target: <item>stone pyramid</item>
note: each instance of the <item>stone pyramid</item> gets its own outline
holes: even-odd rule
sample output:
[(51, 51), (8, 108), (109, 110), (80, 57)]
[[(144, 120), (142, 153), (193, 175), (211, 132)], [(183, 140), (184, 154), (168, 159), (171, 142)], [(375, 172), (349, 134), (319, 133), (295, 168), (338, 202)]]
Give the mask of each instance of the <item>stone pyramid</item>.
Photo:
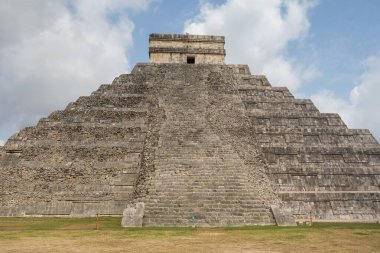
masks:
[(291, 213), (295, 219), (376, 221), (380, 219), (380, 146), (368, 130), (349, 129), (337, 114), (320, 113), (310, 100), (294, 98), (286, 87), (271, 87), (265, 76), (252, 75), (247, 65), (225, 65), (224, 36), (212, 36), (151, 34), (150, 39), (150, 63), (137, 64), (131, 73), (118, 76), (111, 85), (101, 85), (98, 90), (71, 103), (64, 110), (53, 112), (49, 117), (41, 119), (35, 127), (28, 127), (11, 137), (0, 151), (0, 216), (70, 216), (121, 215), (127, 206), (140, 202), (145, 204), (142, 226), (231, 226), (272, 224), (276, 221), (270, 208), (274, 206), (284, 213)]

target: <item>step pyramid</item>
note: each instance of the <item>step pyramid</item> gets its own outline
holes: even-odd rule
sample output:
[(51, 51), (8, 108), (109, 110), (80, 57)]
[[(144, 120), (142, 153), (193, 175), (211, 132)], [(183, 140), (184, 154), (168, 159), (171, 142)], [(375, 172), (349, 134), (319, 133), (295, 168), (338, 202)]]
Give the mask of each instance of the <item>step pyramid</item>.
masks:
[[(0, 216), (72, 216), (121, 215), (128, 204), (141, 202), (145, 204), (143, 226), (233, 226), (275, 224), (271, 206), (290, 211), (296, 219), (378, 221), (380, 217), (380, 146), (368, 130), (349, 129), (337, 114), (320, 113), (309, 99), (295, 99), (286, 87), (271, 87), (265, 76), (251, 75), (248, 66), (220, 64), (225, 52), (220, 50), (177, 48), (173, 51), (160, 49), (167, 41), (176, 45), (180, 42), (206, 44), (221, 43), (221, 36), (159, 35), (151, 35), (151, 62), (137, 64), (130, 74), (119, 75), (111, 84), (101, 85), (98, 90), (71, 103), (63, 110), (54, 112), (49, 116), (40, 120), (36, 126), (26, 128), (11, 137), (0, 150)], [(186, 64), (186, 57), (189, 53), (196, 64)], [(199, 51), (203, 55), (198, 62)]]

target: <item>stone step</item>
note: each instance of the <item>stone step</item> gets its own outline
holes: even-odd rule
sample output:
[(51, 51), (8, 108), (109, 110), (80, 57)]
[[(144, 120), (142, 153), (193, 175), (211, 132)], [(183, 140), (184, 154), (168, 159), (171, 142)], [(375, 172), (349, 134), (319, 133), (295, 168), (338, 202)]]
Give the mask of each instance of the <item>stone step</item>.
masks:
[(354, 219), (363, 220), (379, 220), (380, 218), (379, 212), (380, 208), (380, 203), (375, 199), (379, 199), (380, 195), (373, 193), (310, 193), (306, 192), (304, 193), (285, 193), (281, 195), (286, 202), (288, 207), (295, 211), (294, 214), (297, 219), (310, 219), (311, 215), (313, 219), (326, 220), (356, 220)]
[(78, 146), (58, 147), (45, 146), (41, 148), (37, 147), (33, 148), (33, 147), (22, 149), (22, 157), (27, 160), (28, 159), (38, 159), (42, 160), (46, 162), (51, 161), (51, 162), (60, 161), (66, 161), (70, 162), (77, 157), (81, 157), (82, 160), (91, 160), (94, 162), (109, 160), (120, 160), (124, 157), (129, 153), (138, 153), (142, 152), (143, 146), (141, 143), (141, 145), (129, 146), (119, 146), (115, 147), (111, 145), (101, 147), (95, 145), (91, 147), (87, 146)]
[(292, 145), (291, 143), (304, 143), (304, 145), (313, 146), (325, 145), (327, 146), (331, 145), (342, 146), (352, 145), (357, 146), (367, 145), (369, 147), (377, 147), (379, 144), (369, 131), (364, 129), (349, 129), (344, 126), (339, 126), (332, 128), (328, 126), (306, 127), (300, 127), (290, 128), (284, 125), (285, 126), (265, 127), (256, 126), (252, 128), (252, 133), (257, 141), (261, 143), (289, 143), (288, 145)]
[(288, 149), (284, 152), (289, 152), (286, 154), (294, 154), (296, 153), (300, 155), (307, 153), (328, 154), (345, 154), (354, 155), (355, 153), (360, 154), (380, 154), (380, 145), (375, 142), (367, 142), (358, 143), (354, 145), (350, 144), (349, 139), (345, 140), (345, 142), (343, 138), (335, 138), (340, 141), (334, 142), (314, 142), (311, 144), (306, 141), (301, 139), (296, 142), (288, 141), (287, 143), (283, 138), (279, 138), (279, 136), (271, 136), (269, 141), (258, 138), (257, 139), (260, 143), (261, 149), (266, 153), (272, 153), (271, 150), (278, 154), (281, 154), (280, 148)]
[(354, 136), (372, 136), (368, 129), (350, 129), (345, 126), (334, 126), (336, 127), (322, 126), (311, 127), (303, 126), (295, 126), (291, 128), (287, 126), (283, 125), (277, 126), (264, 126), (266, 127), (258, 126), (253, 126), (250, 128), (253, 134), (288, 134), (290, 133), (306, 135), (311, 135), (309, 136), (322, 134), (329, 135), (334, 135), (338, 136), (340, 135), (345, 136), (349, 135)]
[(244, 84), (245, 85), (256, 86), (261, 87), (266, 86), (271, 87), (270, 83), (269, 82), (266, 77), (267, 76), (261, 75), (254, 75), (244, 74), (240, 74), (240, 83)]
[(289, 111), (294, 111), (315, 112), (319, 112), (318, 110), (312, 102), (307, 100), (287, 99), (271, 99), (273, 98), (265, 99), (260, 99), (253, 98), (249, 99), (243, 99), (243, 101), (247, 109), (261, 110), (270, 111), (276, 111), (280, 110)]
[(266, 134), (255, 134), (255, 140), (260, 143), (261, 146), (264, 146), (269, 143), (274, 144), (295, 145), (293, 146), (302, 145), (306, 145), (310, 147), (317, 147), (321, 146), (332, 147), (348, 147), (353, 146), (352, 143), (355, 142), (355, 147), (361, 147), (365, 146), (367, 147), (374, 148), (378, 147), (377, 141), (370, 135), (328, 135), (323, 134), (317, 135), (309, 135), (290, 133), (289, 134), (283, 133), (273, 133), (269, 134), (265, 133)]
[(317, 164), (324, 167), (328, 167), (334, 164), (356, 163), (360, 164), (360, 163), (372, 166), (378, 164), (380, 160), (380, 154), (376, 153), (379, 149), (373, 150), (369, 150), (357, 152), (348, 152), (345, 149), (339, 150), (339, 148), (333, 148), (330, 150), (318, 151), (317, 149), (316, 152), (311, 151), (302, 151), (299, 153), (295, 153), (295, 150), (279, 150), (270, 148), (266, 148), (266, 151), (264, 151), (264, 156), (266, 161), (270, 164), (275, 164), (280, 165), (288, 163), (293, 166), (295, 165), (312, 163)]
[(57, 111), (53, 113), (48, 117), (52, 120), (57, 120), (67, 122), (92, 122), (102, 120), (109, 122), (116, 123), (123, 121), (139, 118), (143, 118), (147, 116), (147, 110), (127, 109), (119, 109), (115, 110), (115, 108), (105, 109), (107, 108), (97, 108), (94, 107), (90, 108), (85, 108), (87, 109), (79, 108), (71, 110)]
[(146, 101), (145, 96), (141, 95), (127, 96), (106, 96), (100, 95), (102, 96), (86, 96), (80, 97), (77, 101), (70, 104), (66, 109), (79, 108), (90, 108), (94, 107), (97, 108), (101, 107), (110, 108), (127, 108), (146, 107)]
[(378, 200), (380, 199), (380, 191), (335, 191), (337, 192), (331, 191), (320, 191), (322, 192), (314, 191), (306, 191), (302, 192), (298, 191), (285, 191), (283, 192), (279, 192), (284, 200), (289, 200), (298, 201), (305, 200), (309, 199), (315, 201), (340, 201), (355, 200), (359, 201), (361, 200), (365, 201), (366, 200), (378, 202), (380, 203)]
[(39, 149), (54, 148), (60, 146), (67, 148), (74, 147), (72, 146), (80, 147), (84, 147), (88, 146), (89, 148), (120, 147), (130, 147), (132, 151), (137, 148), (138, 150), (144, 144), (145, 138), (138, 138), (127, 140), (121, 140), (116, 138), (110, 139), (105, 139), (101, 140), (97, 139), (56, 139), (52, 140), (52, 139), (25, 140), (17, 143), (12, 141), (6, 148), (6, 151), (15, 149), (16, 150), (22, 150), (30, 148), (41, 148)]
[[(257, 217), (268, 217), (268, 213), (266, 210), (260, 211), (251, 212), (247, 209), (239, 209), (232, 207), (226, 206), (219, 207), (221, 208), (215, 207), (205, 207), (201, 209), (207, 209), (207, 213), (204, 215), (212, 215), (217, 213), (219, 218), (235, 219), (233, 217), (243, 217), (247, 218), (252, 217), (250, 218)], [(193, 211), (190, 210), (196, 208), (191, 208), (189, 210), (182, 208), (177, 208), (169, 207), (160, 209), (159, 208), (151, 210), (146, 210), (145, 215), (146, 218), (155, 217), (152, 219), (158, 219), (162, 220), (169, 219), (183, 218), (188, 219), (199, 212)]]
[(253, 97), (245, 97), (241, 98), (242, 102), (246, 105), (255, 104), (284, 104), (307, 105), (314, 106), (314, 103), (309, 99), (301, 99), (286, 97), (287, 98), (282, 97), (278, 98), (274, 97), (266, 97), (268, 96), (261, 97), (259, 96), (255, 97), (251, 96)]
[(346, 126), (340, 117), (336, 114), (326, 114), (315, 112), (289, 111), (285, 111), (281, 112), (277, 111), (251, 110), (247, 110), (247, 116), (250, 117), (251, 122), (253, 125), (266, 127), (271, 126), (286, 126), (297, 127), (301, 126), (304, 127), (308, 127), (339, 126)]
[(325, 118), (331, 120), (341, 119), (339, 115), (335, 113), (321, 113), (314, 111), (310, 112), (294, 111), (288, 111), (282, 112), (277, 110), (273, 111), (269, 110), (268, 111), (262, 110), (247, 109), (247, 116), (252, 117), (264, 119), (267, 118), (290, 118), (288, 119), (296, 118), (294, 119), (303, 118)]
[(38, 122), (37, 127), (39, 128), (62, 127), (70, 127), (77, 128), (75, 127), (101, 128), (105, 129), (106, 128), (122, 128), (126, 131), (133, 132), (147, 132), (146, 118), (137, 118), (125, 120), (121, 120), (120, 122), (112, 122), (112, 120), (95, 119), (91, 122), (87, 122), (79, 119), (75, 121), (67, 122), (69, 121), (51, 119), (47, 118), (43, 118)]
[(266, 110), (258, 109), (260, 110), (251, 109), (247, 109), (246, 112), (246, 116), (259, 119), (264, 119), (279, 118), (290, 119), (311, 118), (318, 118), (322, 117), (321, 113), (314, 111), (310, 112), (296, 111), (287, 110), (283, 112), (276, 110)]
[(342, 159), (337, 161), (334, 156), (333, 160), (327, 155), (312, 157), (309, 161), (305, 162), (304, 160), (299, 161), (297, 155), (281, 155), (265, 154), (265, 162), (270, 165), (283, 166), (287, 165), (294, 166), (309, 164), (314, 163), (315, 166), (320, 165), (318, 166), (325, 167), (329, 167), (335, 164), (340, 164), (345, 167), (349, 163), (353, 163), (359, 166), (378, 166), (380, 162), (380, 155), (369, 155), (358, 158), (356, 157), (352, 158), (348, 158), (347, 160)]
[(286, 167), (280, 167), (276, 165), (268, 164), (267, 168), (268, 168), (269, 173), (274, 174), (280, 174), (303, 175), (361, 175), (367, 175), (380, 174), (379, 167), (380, 165), (369, 166), (367, 165), (363, 165), (352, 163), (338, 163), (330, 164), (330, 166), (321, 168), (320, 164), (316, 163), (310, 163), (306, 164), (299, 165), (293, 165)]
[(380, 190), (380, 174), (374, 175), (375, 174), (367, 175), (323, 175), (319, 174), (315, 175), (302, 175), (298, 174), (294, 175), (284, 174), (273, 174), (274, 183), (275, 183), (280, 191), (283, 190), (289, 191), (296, 190), (300, 191), (319, 190), (368, 190)]
[(290, 99), (294, 98), (294, 97), (286, 87), (279, 87), (263, 86), (259, 86), (248, 84), (239, 84), (237, 88), (240, 96), (243, 98), (266, 98), (264, 97), (273, 98), (285, 98)]
[[(61, 143), (64, 142), (78, 141), (89, 142), (102, 141), (106, 140), (111, 142), (126, 141), (124, 142), (144, 141), (145, 139), (146, 132), (141, 130), (136, 132), (138, 129), (134, 128), (98, 126), (67, 125), (54, 125), (56, 126), (44, 127), (34, 127), (26, 128), (20, 132), (17, 136), (19, 140), (25, 141), (30, 143), (34, 142), (45, 141), (49, 139), (54, 139)], [(12, 138), (11, 141), (18, 141)]]
[(233, 74), (240, 76), (249, 76), (251, 75), (250, 70), (248, 66), (249, 65), (241, 64), (229, 64), (227, 67), (231, 70)]
[(319, 146), (313, 147), (295, 143), (290, 145), (288, 145), (281, 143), (269, 143), (267, 144), (262, 144), (261, 148), (264, 153), (281, 154), (285, 154), (283, 155), (289, 154), (300, 155), (305, 153), (309, 154), (313, 153), (318, 154), (333, 154), (344, 155), (365, 154), (376, 154), (374, 155), (380, 154), (380, 144), (373, 148), (361, 147), (350, 146), (344, 147), (339, 147)]
[[(244, 92), (252, 92), (258, 91), (269, 92), (289, 92), (289, 93), (291, 96), (289, 97), (293, 97), (290, 92), (288, 88), (286, 87), (280, 87), (266, 86), (262, 86), (248, 85), (244, 83), (239, 83), (237, 87), (237, 90), (242, 94), (244, 94)], [(248, 94), (250, 93), (246, 93)]]
[(117, 141), (115, 140), (111, 142), (107, 140), (105, 141), (94, 141), (88, 140), (90, 141), (74, 140), (63, 140), (61, 141), (57, 140), (51, 141), (53, 140), (40, 140), (36, 141), (32, 140), (33, 141), (25, 141), (19, 144), (19, 149), (27, 149), (31, 148), (36, 149), (44, 149), (48, 148), (53, 149), (66, 149), (74, 147), (80, 149), (91, 149), (114, 148), (127, 148), (131, 150), (140, 150), (144, 144), (144, 140), (128, 141), (120, 141), (122, 140)]
[(136, 76), (132, 74), (121, 74), (120, 76), (115, 78), (112, 83), (112, 85), (117, 84), (130, 83), (134, 83), (136, 80)]
[(102, 85), (100, 86), (97, 91), (93, 92), (92, 95), (101, 95), (106, 96), (110, 95), (121, 96), (132, 94), (147, 94), (150, 90), (151, 89), (149, 85), (145, 84), (131, 83), (127, 83), (129, 84), (122, 84)]

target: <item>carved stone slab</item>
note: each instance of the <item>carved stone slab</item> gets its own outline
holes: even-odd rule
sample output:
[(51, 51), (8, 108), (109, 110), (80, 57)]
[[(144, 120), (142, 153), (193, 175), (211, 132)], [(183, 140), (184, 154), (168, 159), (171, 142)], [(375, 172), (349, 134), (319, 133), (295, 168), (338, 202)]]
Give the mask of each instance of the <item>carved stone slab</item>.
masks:
[(122, 221), (121, 223), (122, 227), (142, 227), (142, 225), (144, 213), (145, 206), (143, 202), (138, 202), (140, 203), (132, 204), (128, 205), (126, 209), (123, 212), (123, 216)]
[(278, 206), (271, 206), (271, 209), (275, 219), (277, 225), (280, 226), (295, 226), (297, 225), (293, 216), (290, 211), (288, 211), (284, 209), (281, 210)]

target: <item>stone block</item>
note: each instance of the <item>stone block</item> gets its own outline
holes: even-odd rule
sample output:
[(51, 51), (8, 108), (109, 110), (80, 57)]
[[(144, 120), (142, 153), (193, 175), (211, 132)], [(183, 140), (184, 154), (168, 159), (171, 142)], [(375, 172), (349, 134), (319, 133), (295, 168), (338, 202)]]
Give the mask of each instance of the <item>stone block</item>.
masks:
[(123, 215), (123, 216), (121, 224), (122, 227), (142, 227), (143, 223), (143, 219), (145, 206), (143, 202), (139, 202), (135, 204), (129, 204), (125, 210), (124, 208)]
[(277, 225), (280, 226), (295, 226), (297, 225), (293, 216), (291, 210), (280, 209), (278, 206), (273, 206), (272, 204), (271, 209), (272, 212)]

